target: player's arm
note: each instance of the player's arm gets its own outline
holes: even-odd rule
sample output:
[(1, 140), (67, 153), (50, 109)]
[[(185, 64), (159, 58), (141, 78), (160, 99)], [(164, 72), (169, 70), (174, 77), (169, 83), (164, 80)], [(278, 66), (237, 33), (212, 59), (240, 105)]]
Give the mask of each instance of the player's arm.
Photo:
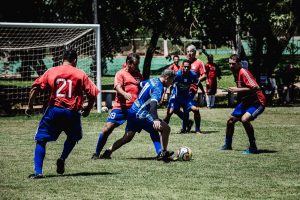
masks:
[(125, 91), (120, 84), (117, 84), (115, 88), (117, 92), (123, 96), (126, 100), (131, 100), (132, 97), (130, 93), (125, 92)]
[(251, 88), (247, 87), (230, 87), (229, 86), (228, 91), (235, 93), (234, 92), (238, 93), (241, 92), (256, 91), (261, 88), (258, 87), (260, 86), (255, 86)]
[(28, 105), (27, 110), (26, 108), (25, 113), (28, 117), (29, 116), (33, 113), (33, 103), (35, 99), (37, 94), (39, 91), (38, 87), (34, 86), (30, 91)]
[(161, 123), (159, 118), (158, 115), (157, 111), (158, 103), (156, 100), (151, 100), (150, 105), (150, 112), (149, 110), (151, 117), (152, 115), (153, 121), (153, 127), (157, 130), (159, 130), (161, 127)]
[(94, 105), (96, 98), (96, 97), (91, 95), (87, 95), (88, 103), (83, 109), (81, 114), (83, 117), (87, 117), (89, 114)]

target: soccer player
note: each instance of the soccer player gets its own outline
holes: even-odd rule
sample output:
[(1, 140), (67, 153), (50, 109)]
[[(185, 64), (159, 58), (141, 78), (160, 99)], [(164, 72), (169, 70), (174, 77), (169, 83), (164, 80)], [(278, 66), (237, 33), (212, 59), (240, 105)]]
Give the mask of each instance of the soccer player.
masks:
[(254, 129), (252, 125), (251, 126), (251, 121), (255, 119), (264, 111), (266, 103), (266, 99), (252, 74), (246, 69), (241, 67), (241, 61), (237, 54), (232, 54), (229, 59), (229, 63), (230, 69), (236, 77), (237, 83), (236, 81), (237, 87), (230, 87), (228, 91), (236, 92), (241, 94), (241, 101), (235, 108), (227, 122), (226, 134), (225, 139), (225, 143), (220, 150), (232, 150), (232, 142), (234, 131), (235, 123), (240, 120), (244, 127), (248, 137), (250, 145), (249, 148), (244, 151), (243, 154), (254, 154), (258, 153), (254, 133)]
[[(67, 136), (61, 156), (57, 161), (57, 174), (63, 174), (65, 170), (65, 162), (75, 145), (82, 137), (81, 116), (85, 117), (89, 115), (99, 91), (98, 89), (83, 71), (76, 68), (77, 60), (77, 54), (75, 50), (69, 49), (64, 52), (63, 57), (63, 64), (48, 70), (40, 77), (35, 80), (32, 86), (29, 98), (28, 107), (25, 112), (28, 116), (32, 113), (34, 100), (38, 92), (50, 89), (50, 97), (47, 108), (40, 122), (35, 136), (36, 144), (34, 156), (34, 161), (35, 173), (30, 175), (29, 178), (43, 178), (43, 162), (46, 152), (46, 146), (47, 142), (56, 141), (63, 130)], [(88, 101), (87, 106), (83, 108), (84, 94), (86, 94)]]
[(103, 153), (109, 158), (113, 152), (132, 140), (136, 132), (140, 132), (142, 129), (150, 133), (151, 138), (158, 137), (160, 140), (156, 141), (157, 145), (162, 145), (161, 149), (158, 153), (156, 148), (157, 160), (163, 160), (165, 161), (170, 158), (174, 152), (170, 152), (167, 150), (168, 144), (169, 139), (170, 129), (169, 125), (160, 119), (159, 119), (157, 111), (158, 104), (162, 97), (164, 91), (164, 87), (169, 87), (172, 83), (175, 77), (175, 72), (166, 68), (158, 78), (153, 78), (145, 81), (141, 83), (143, 87), (139, 93), (138, 97), (131, 107), (128, 112), (128, 116), (126, 128), (126, 131), (123, 137), (114, 142), (112, 146)]
[(199, 110), (199, 108), (193, 105), (193, 97), (194, 95), (190, 92), (190, 88), (192, 84), (197, 84), (198, 82), (198, 78), (197, 74), (193, 71), (190, 70), (191, 66), (191, 62), (188, 60), (184, 60), (182, 64), (182, 69), (177, 72), (175, 78), (173, 82), (173, 88), (170, 99), (168, 105), (168, 107), (164, 120), (168, 124), (173, 113), (179, 114), (178, 113), (180, 112), (180, 108), (182, 107), (184, 112), (183, 119), (182, 129), (179, 133), (185, 133), (192, 127), (188, 127), (189, 125), (188, 114), (190, 111), (194, 112), (196, 116), (200, 115)]
[[(187, 50), (187, 58), (191, 63), (191, 70), (197, 73), (199, 79), (198, 84), (192, 84), (190, 90), (192, 93), (192, 94), (196, 95), (199, 87), (202, 92), (202, 94), (206, 94), (205, 93), (203, 86), (201, 82), (202, 82), (206, 80), (206, 72), (205, 70), (204, 63), (200, 60), (196, 58), (196, 47), (193, 45), (189, 45), (186, 50)], [(196, 133), (202, 133), (201, 130), (200, 125), (201, 127), (201, 116), (199, 111), (199, 115), (198, 116), (198, 112), (194, 112), (195, 130)], [(197, 101), (196, 106), (198, 106), (198, 102)]]
[(100, 155), (101, 152), (106, 143), (109, 136), (113, 131), (117, 127), (121, 125), (125, 122), (127, 118), (128, 110), (136, 99), (139, 91), (139, 85), (143, 78), (141, 74), (137, 69), (139, 65), (140, 60), (140, 56), (135, 53), (130, 53), (126, 59), (126, 65), (120, 70), (116, 73), (114, 80), (114, 89), (117, 91), (113, 107), (107, 119), (107, 121), (99, 135), (99, 138), (97, 143), (95, 152), (91, 158), (94, 159), (104, 158), (106, 154)]
[(217, 65), (214, 63), (213, 56), (212, 54), (208, 54), (207, 59), (208, 57), (208, 61), (205, 65), (205, 68), (207, 77), (206, 82), (206, 98), (207, 108), (213, 108), (215, 103), (215, 95), (217, 91), (217, 78), (219, 79), (221, 78), (220, 71)]

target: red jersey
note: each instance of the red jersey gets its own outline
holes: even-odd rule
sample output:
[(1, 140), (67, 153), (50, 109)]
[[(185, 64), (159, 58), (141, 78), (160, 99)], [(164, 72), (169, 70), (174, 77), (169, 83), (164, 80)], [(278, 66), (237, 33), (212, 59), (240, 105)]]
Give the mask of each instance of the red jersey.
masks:
[(88, 77), (83, 71), (77, 68), (70, 65), (62, 65), (60, 66), (54, 67), (48, 70), (40, 77), (35, 80), (32, 87), (36, 87), (41, 90), (50, 89), (50, 94), (49, 105), (55, 106), (62, 107), (75, 111), (81, 110), (84, 100), (84, 91), (87, 95), (96, 97), (100, 91), (96, 86)]
[[(238, 87), (246, 87), (251, 89), (256, 86), (258, 87), (258, 85), (254, 77), (253, 76), (247, 69), (241, 68), (238, 73), (237, 86)], [(258, 101), (264, 106), (266, 105), (266, 101), (265, 97), (260, 89), (259, 89), (255, 92), (250, 91), (252, 92), (246, 91), (248, 92), (242, 92), (241, 95), (242, 95), (241, 100), (243, 104), (248, 105), (252, 104), (257, 101)]]
[(199, 78), (202, 74), (206, 73), (205, 66), (204, 68), (204, 63), (201, 61), (197, 59), (194, 59), (196, 60), (192, 62), (191, 66), (191, 70), (195, 71), (197, 74)]
[(180, 70), (180, 66), (175, 64), (175, 63), (172, 64), (167, 68), (174, 71), (174, 72), (178, 72), (176, 71)]
[(214, 63), (207, 63), (206, 65), (205, 63), (205, 68), (207, 76), (207, 79), (216, 79), (217, 77), (217, 69)]
[(122, 68), (123, 69), (119, 70), (115, 76), (114, 81), (114, 87), (115, 89), (117, 85), (121, 85), (122, 89), (127, 93), (130, 93), (132, 96), (131, 100), (126, 100), (121, 94), (117, 93), (116, 92), (115, 101), (113, 107), (113, 109), (129, 109), (136, 99), (138, 95), (139, 89), (139, 84), (143, 79), (143, 78), (140, 72), (136, 71), (132, 72), (128, 72), (126, 69)]

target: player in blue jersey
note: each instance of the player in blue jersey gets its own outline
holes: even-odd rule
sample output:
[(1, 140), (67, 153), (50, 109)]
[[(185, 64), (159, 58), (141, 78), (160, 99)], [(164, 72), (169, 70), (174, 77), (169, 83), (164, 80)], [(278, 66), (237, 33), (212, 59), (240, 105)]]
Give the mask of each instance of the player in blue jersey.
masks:
[(167, 150), (169, 138), (170, 130), (171, 130), (168, 124), (161, 120), (158, 116), (157, 110), (158, 104), (162, 97), (164, 91), (164, 87), (169, 87), (172, 83), (175, 77), (175, 72), (169, 69), (165, 69), (162, 73), (159, 78), (154, 78), (141, 82), (142, 89), (139, 93), (138, 97), (134, 103), (131, 107), (128, 112), (128, 117), (127, 122), (126, 131), (123, 137), (114, 142), (112, 146), (104, 152), (105, 156), (110, 157), (113, 152), (132, 140), (136, 132), (141, 132), (141, 130), (147, 131), (150, 135), (152, 140), (156, 140), (155, 146), (160, 146), (160, 152), (156, 147), (157, 159), (167, 161), (173, 153)]
[[(171, 96), (169, 100), (167, 112), (165, 117), (164, 120), (168, 124), (173, 113), (177, 113), (180, 117), (180, 108), (182, 107), (184, 112), (183, 117), (183, 121), (181, 133), (185, 133), (189, 127), (189, 112), (191, 111), (196, 114), (194, 115), (199, 118), (200, 118), (199, 108), (193, 105), (193, 98), (194, 94), (190, 92), (190, 88), (192, 84), (197, 84), (198, 82), (198, 78), (197, 74), (193, 71), (190, 70), (191, 66), (191, 62), (188, 60), (184, 60), (182, 64), (182, 69), (177, 72), (173, 84), (173, 89), (171, 93)], [(200, 124), (196, 122), (196, 130), (200, 130)], [(194, 121), (198, 121), (200, 120), (196, 120)]]

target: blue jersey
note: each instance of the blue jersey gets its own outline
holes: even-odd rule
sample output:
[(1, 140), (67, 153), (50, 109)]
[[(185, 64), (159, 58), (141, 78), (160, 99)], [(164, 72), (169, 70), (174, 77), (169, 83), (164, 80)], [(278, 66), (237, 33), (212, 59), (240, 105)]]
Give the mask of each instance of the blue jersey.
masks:
[(142, 87), (142, 89), (139, 93), (138, 97), (130, 109), (129, 112), (134, 113), (136, 113), (136, 117), (141, 119), (146, 118), (152, 118), (149, 112), (150, 110), (150, 102), (155, 100), (158, 104), (159, 103), (162, 97), (164, 91), (164, 87), (162, 82), (161, 82), (159, 78), (152, 78), (141, 83)]
[(173, 82), (173, 89), (171, 94), (171, 98), (179, 97), (186, 98), (189, 96), (190, 90), (189, 92), (191, 84), (197, 84), (198, 82), (198, 77), (196, 73), (197, 72), (191, 71), (189, 72), (188, 76), (184, 76), (181, 70), (179, 70), (176, 74), (176, 76)]

